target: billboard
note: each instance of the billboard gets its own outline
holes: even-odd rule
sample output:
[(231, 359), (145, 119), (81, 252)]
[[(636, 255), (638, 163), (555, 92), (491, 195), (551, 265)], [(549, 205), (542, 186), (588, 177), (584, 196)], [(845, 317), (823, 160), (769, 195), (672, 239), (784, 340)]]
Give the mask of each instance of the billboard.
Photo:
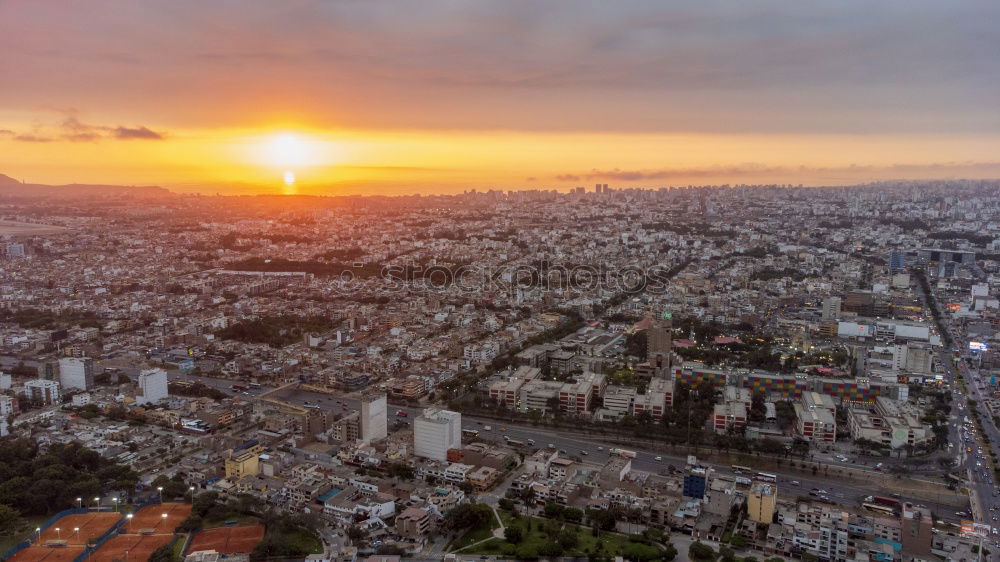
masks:
[(968, 344), (969, 349), (973, 351), (988, 351), (988, 344), (984, 342), (980, 342), (970, 341)]

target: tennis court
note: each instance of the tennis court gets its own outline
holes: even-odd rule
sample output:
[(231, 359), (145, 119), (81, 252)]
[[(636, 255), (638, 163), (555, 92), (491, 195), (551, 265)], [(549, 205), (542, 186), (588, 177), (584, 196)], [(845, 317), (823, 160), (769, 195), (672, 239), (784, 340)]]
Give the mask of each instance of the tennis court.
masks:
[(87, 513), (66, 515), (42, 532), (38, 543), (44, 545), (49, 541), (64, 540), (68, 546), (86, 546), (89, 540), (99, 537), (109, 530), (123, 515), (119, 513), (107, 512), (89, 512)]
[[(141, 509), (126, 526), (125, 531), (130, 534), (138, 534), (152, 529), (153, 534), (170, 534), (191, 514), (191, 504), (171, 503), (163, 504), (150, 505)], [(167, 513), (167, 517), (162, 516)]]
[(102, 562), (133, 561), (148, 560), (151, 554), (158, 548), (169, 543), (175, 536), (171, 533), (167, 534), (144, 535), (130, 534), (119, 535), (108, 540), (88, 558), (88, 561), (94, 560)]
[(222, 527), (204, 530), (197, 533), (188, 548), (189, 553), (207, 550), (212, 550), (227, 555), (241, 553), (247, 554), (253, 551), (257, 544), (263, 539), (265, 530), (263, 525)]
[(37, 562), (41, 561), (52, 562), (70, 562), (85, 551), (85, 547), (81, 546), (63, 546), (59, 547), (39, 546), (32, 546), (15, 553), (9, 560), (9, 562)]

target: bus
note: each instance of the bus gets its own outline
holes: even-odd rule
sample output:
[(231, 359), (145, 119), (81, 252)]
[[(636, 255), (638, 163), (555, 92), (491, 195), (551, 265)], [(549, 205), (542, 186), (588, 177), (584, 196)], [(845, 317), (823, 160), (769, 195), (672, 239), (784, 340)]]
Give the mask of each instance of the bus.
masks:
[(462, 432), (465, 435), (471, 437), (478, 437), (479, 435), (479, 431), (474, 429), (463, 429)]
[(231, 387), (232, 391), (239, 392), (247, 390), (247, 387), (241, 386), (243, 385), (233, 384)]
[(252, 382), (248, 384), (248, 385), (250, 389), (260, 389), (262, 385), (260, 383)]
[(895, 517), (895, 510), (889, 507), (868, 502), (862, 504), (862, 508), (883, 515), (890, 517)]
[(767, 482), (777, 482), (777, 476), (773, 474), (759, 472), (754, 476), (759, 480)]
[(750, 468), (744, 466), (732, 465), (731, 468), (735, 474), (750, 474), (754, 471)]
[(634, 458), (637, 456), (636, 452), (628, 450), (623, 449), (613, 448), (608, 452), (612, 455), (616, 455), (625, 458)]

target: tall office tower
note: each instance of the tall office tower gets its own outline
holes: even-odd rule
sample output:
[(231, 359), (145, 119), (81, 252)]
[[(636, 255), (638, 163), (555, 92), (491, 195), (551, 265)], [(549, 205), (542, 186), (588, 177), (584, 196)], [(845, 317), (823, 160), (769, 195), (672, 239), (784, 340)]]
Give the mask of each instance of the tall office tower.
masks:
[(382, 392), (367, 392), (362, 395), (361, 404), (361, 420), (360, 427), (361, 431), (360, 440), (366, 444), (382, 439), (387, 438), (387, 401), (386, 394)]
[(671, 362), (672, 340), (672, 314), (665, 310), (659, 315), (653, 317), (652, 322), (647, 331), (647, 360), (651, 369), (653, 369), (655, 376), (668, 377)]
[(836, 320), (840, 317), (841, 307), (841, 297), (830, 296), (823, 299), (821, 312), (823, 321), (832, 321)]
[(889, 264), (889, 268), (890, 272), (903, 271), (906, 267), (906, 257), (904, 253), (900, 251), (893, 251), (890, 253)]
[(747, 515), (749, 519), (758, 523), (764, 523), (769, 524), (773, 522), (777, 498), (777, 489), (774, 483), (754, 481), (751, 486), (750, 492), (747, 498)]
[(91, 390), (94, 385), (94, 367), (93, 360), (89, 358), (64, 357), (59, 359), (59, 381), (63, 390), (67, 391), (74, 388), (82, 390)]
[(162, 369), (149, 369), (141, 372), (138, 378), (138, 384), (142, 394), (136, 397), (137, 404), (153, 404), (168, 397), (168, 386), (167, 373)]
[(414, 454), (419, 457), (442, 461), (446, 461), (448, 449), (461, 449), (461, 413), (433, 408), (424, 409), (423, 414), (414, 420)]

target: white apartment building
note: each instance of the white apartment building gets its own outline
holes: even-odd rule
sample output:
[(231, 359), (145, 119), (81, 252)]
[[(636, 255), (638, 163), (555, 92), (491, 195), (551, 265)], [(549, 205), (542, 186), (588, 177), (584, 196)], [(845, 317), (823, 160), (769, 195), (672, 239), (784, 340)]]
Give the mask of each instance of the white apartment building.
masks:
[(59, 359), (59, 382), (64, 390), (77, 389), (86, 391), (91, 390), (94, 386), (94, 365), (92, 359), (83, 357), (79, 358), (75, 357), (64, 357)]
[(423, 414), (415, 419), (413, 424), (414, 436), (414, 454), (419, 457), (442, 461), (447, 460), (447, 450), (461, 448), (461, 413), (433, 408), (424, 409)]
[(25, 393), (28, 399), (34, 402), (38, 402), (44, 405), (56, 405), (61, 403), (61, 399), (60, 384), (55, 381), (40, 379), (36, 379), (25, 382)]
[(361, 403), (360, 440), (366, 444), (386, 438), (388, 434), (388, 425), (387, 420), (388, 414), (386, 393), (375, 392), (362, 395)]
[(158, 369), (152, 369), (148, 370), (143, 370), (138, 377), (138, 382), (141, 394), (136, 397), (137, 404), (154, 404), (168, 397), (168, 383), (166, 370)]
[(0, 421), (4, 421), (9, 417), (17, 414), (19, 410), (17, 400), (10, 396), (4, 395), (0, 395)]

